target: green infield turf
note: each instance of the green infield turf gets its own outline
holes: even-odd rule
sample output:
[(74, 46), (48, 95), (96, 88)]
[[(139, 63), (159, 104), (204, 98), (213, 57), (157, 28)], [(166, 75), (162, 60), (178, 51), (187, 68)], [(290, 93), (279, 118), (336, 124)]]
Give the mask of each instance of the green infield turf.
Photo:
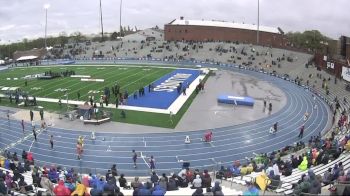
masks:
[[(120, 92), (124, 92), (127, 90), (130, 94), (140, 88), (149, 84), (174, 70), (170, 68), (128, 67), (86, 66), (79, 67), (77, 66), (59, 66), (57, 67), (40, 67), (18, 68), (0, 72), (0, 86), (7, 87), (19, 87), (30, 95), (38, 97), (57, 98), (64, 98), (64, 92), (66, 88), (70, 99), (71, 100), (78, 100), (77, 94), (80, 93), (80, 100), (88, 100), (88, 96), (96, 94), (97, 95), (103, 94), (103, 90), (106, 86), (110, 88), (117, 82), (121, 88)], [(104, 82), (85, 82), (79, 80), (82, 78), (61, 77), (54, 79), (47, 80), (29, 79), (23, 79), (25, 76), (47, 72), (62, 72), (66, 70), (74, 71), (76, 75), (87, 75), (94, 79), (104, 79)], [(25, 85), (25, 81), (27, 81), (27, 86)]]
[[(163, 68), (140, 66), (142, 67), (132, 66), (119, 66), (115, 67), (98, 65), (99, 66), (90, 66), (82, 66), (28, 67), (20, 67), (0, 72), (0, 87), (18, 87), (32, 95), (37, 97), (58, 98), (62, 98), (63, 107), (61, 108), (57, 103), (39, 102), (38, 105), (43, 106), (46, 111), (63, 113), (62, 112), (66, 111), (64, 89), (67, 89), (69, 100), (78, 100), (77, 93), (79, 92), (81, 101), (85, 100), (88, 101), (88, 96), (93, 95), (98, 103), (99, 95), (102, 95), (105, 87), (111, 88), (116, 82), (121, 86), (121, 92), (128, 91), (130, 95), (141, 87), (146, 86), (172, 71), (176, 68)], [(126, 119), (120, 118), (120, 109), (103, 109), (111, 112), (113, 121), (136, 124), (169, 128), (174, 128), (188, 108), (195, 97), (195, 93), (193, 93), (178, 113), (173, 119), (171, 124), (169, 119), (169, 115), (156, 113), (133, 111), (126, 111), (127, 115)], [(62, 72), (66, 70), (74, 71), (76, 75), (88, 75), (95, 79), (104, 79), (104, 82), (81, 82), (80, 78), (62, 77), (49, 80), (27, 79), (22, 78), (29, 75), (44, 73), (48, 71), (57, 72)], [(13, 107), (18, 107), (15, 103), (11, 104), (7, 98), (2, 98), (1, 105)], [(20, 107), (26, 109), (35, 109), (35, 107)], [(27, 80), (27, 86), (24, 84)]]

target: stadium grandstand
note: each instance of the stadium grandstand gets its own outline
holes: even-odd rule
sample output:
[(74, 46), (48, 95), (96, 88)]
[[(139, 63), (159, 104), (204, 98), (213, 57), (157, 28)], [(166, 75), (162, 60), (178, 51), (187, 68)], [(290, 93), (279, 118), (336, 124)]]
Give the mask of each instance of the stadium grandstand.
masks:
[(329, 55), (327, 43), (318, 51), (293, 45), (281, 28), (260, 26), (248, 24), (222, 21), (188, 20), (182, 17), (164, 25), (164, 30), (157, 27), (136, 31), (114, 40), (94, 41), (88, 38), (44, 49), (33, 49), (26, 51), (16, 51), (13, 55), (14, 61), (6, 63), (0, 71), (0, 195), (80, 195), (90, 196), (108, 195), (167, 196), (208, 195), (350, 195), (350, 132), (349, 128), (350, 88), (349, 37), (341, 36), (337, 55)]

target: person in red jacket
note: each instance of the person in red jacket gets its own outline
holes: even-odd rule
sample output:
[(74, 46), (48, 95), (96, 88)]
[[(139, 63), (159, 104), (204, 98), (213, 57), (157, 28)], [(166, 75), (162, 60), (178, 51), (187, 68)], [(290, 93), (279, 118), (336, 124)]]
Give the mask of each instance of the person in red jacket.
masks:
[(34, 164), (34, 160), (32, 152), (28, 152), (27, 155), (27, 160), (32, 164)]
[(212, 132), (211, 131), (207, 131), (209, 132), (205, 133), (204, 137), (204, 141), (207, 142), (211, 142), (212, 138)]
[(72, 193), (70, 191), (66, 186), (65, 188), (64, 182), (65, 181), (61, 180), (57, 183), (59, 184), (54, 188), (54, 192), (56, 196), (68, 196)]

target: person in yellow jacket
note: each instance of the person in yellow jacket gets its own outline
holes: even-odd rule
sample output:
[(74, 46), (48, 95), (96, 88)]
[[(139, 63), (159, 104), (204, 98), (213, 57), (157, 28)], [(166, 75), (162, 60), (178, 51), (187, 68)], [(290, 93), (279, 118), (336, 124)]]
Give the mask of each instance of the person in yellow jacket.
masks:
[(350, 139), (349, 139), (346, 144), (345, 146), (345, 150), (348, 151), (350, 151)]
[(248, 174), (248, 169), (246, 165), (244, 164), (240, 169), (241, 176), (242, 175), (244, 175)]
[(80, 196), (84, 196), (85, 190), (86, 192), (86, 188), (85, 185), (84, 185), (79, 182), (78, 181), (75, 191), (71, 193), (71, 196), (77, 195)]
[(2, 167), (6, 167), (4, 165), (5, 161), (5, 157), (1, 156), (0, 157), (0, 166)]
[(256, 178), (256, 183), (260, 188), (263, 192), (264, 189), (265, 191), (267, 187), (271, 182), (270, 180), (264, 171), (262, 171)]
[(302, 171), (306, 171), (308, 169), (307, 165), (308, 167), (308, 163), (306, 155), (305, 157), (304, 155), (303, 160), (299, 166), (298, 165), (298, 169)]

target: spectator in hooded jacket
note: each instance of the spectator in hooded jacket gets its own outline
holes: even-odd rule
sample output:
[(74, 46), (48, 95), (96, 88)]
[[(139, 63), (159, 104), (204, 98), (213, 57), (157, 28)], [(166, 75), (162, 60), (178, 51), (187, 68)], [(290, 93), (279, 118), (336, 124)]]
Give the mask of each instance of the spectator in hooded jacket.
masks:
[(56, 183), (58, 181), (59, 177), (59, 176), (58, 172), (57, 172), (55, 167), (52, 167), (49, 172), (48, 175), (49, 178), (51, 182)]
[(134, 179), (135, 180), (131, 182), (131, 188), (132, 186), (134, 190), (139, 187), (140, 183), (142, 185), (139, 181), (139, 177), (135, 177)]
[(43, 188), (47, 189), (48, 193), (50, 193), (52, 196), (53, 194), (54, 189), (53, 184), (48, 178), (46, 174), (44, 175), (42, 175), (40, 184), (42, 188)]
[(167, 189), (168, 181), (167, 183), (167, 178), (166, 178), (162, 176), (160, 179), (159, 184), (160, 187), (166, 191)]
[(70, 190), (66, 187), (65, 188), (64, 182), (65, 181), (61, 180), (57, 183), (59, 184), (55, 187), (53, 192), (54, 192), (56, 196), (66, 196), (71, 194)]
[(84, 196), (84, 194), (86, 191), (86, 187), (78, 181), (75, 191), (71, 193), (71, 196), (75, 196), (76, 195), (80, 196)]
[(123, 188), (127, 186), (127, 181), (124, 177), (124, 174), (121, 174), (118, 180), (119, 182), (120, 187), (124, 187)]
[(145, 187), (144, 185), (140, 184), (139, 183), (138, 191), (138, 195), (141, 196), (150, 196), (152, 194), (150, 190)]
[(151, 182), (155, 185), (157, 182), (158, 184), (159, 178), (155, 171), (153, 171), (151, 177)]
[(179, 183), (176, 175), (174, 174), (173, 173), (172, 177), (169, 178), (168, 187), (167, 191), (168, 190), (169, 191), (178, 190)]
[(196, 179), (194, 179), (192, 184), (193, 184), (192, 188), (197, 189), (198, 188), (202, 188), (202, 178), (201, 180), (200, 175), (196, 175)]
[(202, 175), (202, 187), (204, 188), (211, 187), (211, 180), (212, 182), (210, 175), (208, 174), (208, 170), (204, 170), (204, 171)]
[(152, 196), (164, 196), (166, 192), (166, 190), (162, 189), (161, 186), (157, 185), (156, 185), (152, 193)]
[(203, 189), (201, 188), (197, 188), (193, 194), (191, 195), (194, 196), (204, 196), (203, 193)]
[(335, 164), (333, 169), (332, 176), (332, 181), (335, 180), (339, 177), (340, 169), (339, 170), (338, 164)]
[(332, 179), (332, 168), (328, 168), (328, 169), (324, 174), (322, 180), (323, 184), (327, 185), (331, 183)]
[(4, 179), (2, 178), (0, 178), (0, 195), (7, 195), (7, 187), (5, 186)]

